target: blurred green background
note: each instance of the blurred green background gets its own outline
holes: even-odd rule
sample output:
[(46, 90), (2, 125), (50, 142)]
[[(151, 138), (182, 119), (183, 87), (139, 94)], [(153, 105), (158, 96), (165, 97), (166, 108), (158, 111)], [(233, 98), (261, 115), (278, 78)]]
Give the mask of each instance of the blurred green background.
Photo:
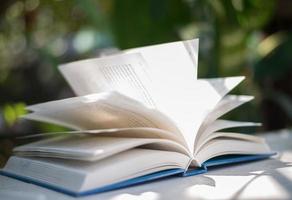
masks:
[(121, 49), (194, 38), (200, 37), (199, 68), (199, 77), (235, 76), (242, 75), (247, 76), (247, 80), (236, 89), (235, 93), (254, 95), (256, 99), (252, 102), (227, 115), (226, 118), (237, 120), (259, 121), (264, 123), (260, 130), (274, 130), (290, 127), (292, 119), (292, 1), (288, 0), (132, 0), (15, 0), (2, 0), (0, 6), (0, 135), (0, 166), (5, 162), (13, 147), (24, 141), (15, 139), (18, 135), (51, 131), (59, 131), (63, 128), (47, 124), (18, 120), (19, 115), (25, 114), (25, 106), (31, 104), (73, 96), (74, 95), (60, 74), (57, 69), (58, 64), (86, 58), (96, 57), (106, 51)]

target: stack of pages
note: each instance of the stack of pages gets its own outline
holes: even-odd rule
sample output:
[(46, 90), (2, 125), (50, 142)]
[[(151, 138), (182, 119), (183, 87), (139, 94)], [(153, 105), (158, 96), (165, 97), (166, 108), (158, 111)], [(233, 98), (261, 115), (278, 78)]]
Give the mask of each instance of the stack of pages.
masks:
[(38, 104), (27, 107), (30, 112), (23, 118), (56, 124), (72, 129), (72, 131), (53, 134), (54, 136), (32, 143), (17, 147), (5, 166), (1, 171), (2, 174), (76, 196), (91, 194), (124, 187), (172, 175), (187, 176), (206, 172), (208, 167), (267, 158), (272, 154), (264, 140), (256, 136), (221, 131), (224, 129), (236, 127), (258, 126), (258, 123), (229, 121), (218, 118), (244, 103), (249, 101), (254, 97), (239, 95), (233, 95), (227, 94), (245, 78), (235, 77), (204, 79), (197, 79), (198, 47), (198, 40), (195, 39), (126, 50), (106, 57), (84, 60), (61, 65), (59, 69), (77, 96), (72, 98), (65, 99)]

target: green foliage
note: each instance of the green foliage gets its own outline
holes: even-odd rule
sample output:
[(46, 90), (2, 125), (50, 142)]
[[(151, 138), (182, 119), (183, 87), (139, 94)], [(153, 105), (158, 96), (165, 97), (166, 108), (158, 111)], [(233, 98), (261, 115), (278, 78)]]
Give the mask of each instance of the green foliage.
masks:
[(177, 0), (167, 1), (169, 0), (160, 0), (159, 2), (155, 0), (139, 0), (141, 1), (126, 0), (122, 1), (116, 0), (111, 2), (113, 3), (112, 11), (110, 14), (112, 21), (112, 27), (116, 42), (119, 47), (123, 49), (152, 44), (179, 40), (179, 29), (191, 21), (191, 16), (190, 9), (185, 1)]
[(290, 72), (292, 67), (291, 62), (292, 64), (292, 58), (291, 54), (292, 50), (292, 37), (291, 35), (279, 34), (275, 34), (270, 36), (266, 40), (270, 43), (275, 43), (268, 46), (271, 46), (271, 48), (267, 54), (258, 61), (254, 67), (255, 73), (255, 81), (259, 81), (267, 77), (271, 77), (278, 80), (282, 78), (285, 74)]
[(23, 103), (17, 103), (15, 104), (8, 104), (4, 105), (3, 109), (3, 113), (4, 119), (8, 126), (12, 126), (17, 120), (18, 118), (27, 113), (25, 109), (25, 106), (27, 106)]

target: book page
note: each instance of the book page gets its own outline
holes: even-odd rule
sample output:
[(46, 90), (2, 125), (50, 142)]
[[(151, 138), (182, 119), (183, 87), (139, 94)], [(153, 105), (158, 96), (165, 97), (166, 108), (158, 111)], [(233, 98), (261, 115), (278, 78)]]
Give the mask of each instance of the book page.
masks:
[(59, 124), (71, 128), (79, 130), (96, 129), (117, 128), (140, 127), (150, 127), (155, 128), (157, 125), (152, 120), (145, 117), (146, 113), (141, 115), (137, 114), (146, 110), (139, 111), (135, 102), (129, 99), (125, 100), (126, 97), (114, 92), (110, 92), (108, 93), (102, 93), (70, 98), (57, 101), (48, 102), (29, 107), (30, 110), (36, 110), (33, 113), (23, 116), (23, 118), (36, 120)]
[(74, 62), (66, 64), (60, 66), (59, 69), (77, 96), (88, 95), (88, 94), (113, 91), (117, 91), (122, 94), (143, 103), (148, 106), (154, 108), (155, 106), (152, 97), (153, 93), (151, 80), (147, 72), (148, 67), (143, 57), (138, 53), (132, 53), (134, 54), (122, 55), (124, 54), (100, 58), (84, 60)]
[(184, 87), (188, 85), (192, 85), (197, 78), (198, 58), (198, 48), (199, 42), (198, 38), (193, 40), (181, 41), (162, 44), (130, 49), (123, 51), (123, 53), (130, 54), (135, 53), (139, 53), (145, 60), (147, 64), (147, 69), (155, 86), (155, 88), (160, 95), (162, 92), (168, 94), (179, 92), (184, 89)]
[(170, 110), (164, 110), (168, 107), (162, 107), (161, 111), (165, 113), (169, 116), (171, 116), (172, 120), (176, 122), (177, 125), (183, 134), (185, 139), (188, 143), (190, 149), (194, 149), (194, 144), (197, 133), (206, 116), (211, 112), (212, 112), (220, 100), (237, 85), (245, 78), (243, 77), (228, 77), (224, 78), (199, 79), (192, 85), (186, 86), (184, 89), (185, 94), (178, 93), (176, 98), (175, 96), (176, 101), (169, 100), (166, 104), (173, 108)]
[(254, 97), (253, 96), (243, 95), (227, 95), (219, 102), (211, 113), (207, 116), (206, 121), (211, 122), (217, 119), (225, 114), (238, 107), (245, 103), (246, 103), (254, 99)]
[[(146, 107), (139, 102), (129, 98), (116, 92), (103, 92), (103, 93), (87, 95), (86, 96), (76, 97), (29, 106), (28, 109), (34, 111), (31, 113), (23, 116), (23, 118), (56, 124), (78, 130), (92, 130), (101, 129), (105, 134), (104, 129), (128, 129), (141, 127), (146, 128), (160, 129), (163, 131), (154, 131), (161, 136), (168, 135), (167, 139), (171, 138), (174, 139), (182, 144), (185, 144), (184, 138), (172, 120), (157, 110)], [(151, 131), (148, 130), (149, 136), (151, 136)], [(143, 131), (145, 136), (147, 131)], [(170, 137), (170, 132), (174, 136)]]
[(196, 146), (195, 154), (196, 154), (204, 148), (207, 143), (215, 139), (221, 138), (226, 139), (232, 139), (245, 140), (253, 142), (264, 143), (264, 141), (262, 138), (252, 135), (238, 133), (228, 132), (216, 132), (212, 134), (208, 136), (210, 137), (201, 138), (201, 140), (197, 147)]
[(207, 139), (208, 138), (213, 134), (218, 131), (223, 129), (239, 127), (246, 127), (261, 126), (261, 123), (250, 122), (234, 121), (218, 119), (212, 122), (208, 123), (210, 124), (205, 124), (203, 125), (207, 128), (202, 132), (199, 132), (198, 135), (195, 146), (195, 147), (196, 152), (199, 147), (196, 146), (196, 144), (201, 145), (203, 140)]
[(240, 95), (228, 95), (218, 102), (216, 106), (214, 106), (213, 110), (208, 113), (204, 118), (202, 121), (198, 130), (197, 137), (195, 138), (195, 142), (193, 147), (195, 148), (206, 129), (216, 120), (220, 117), (239, 106), (243, 104), (252, 100), (253, 98), (252, 96)]
[[(241, 138), (241, 139), (237, 137), (236, 139), (235, 139), (231, 137), (230, 138), (226, 137), (221, 137), (223, 138), (219, 138), (211, 140), (204, 145), (201, 149), (195, 156), (195, 159), (199, 165), (203, 163), (207, 160), (215, 157), (218, 156), (230, 154), (267, 154), (272, 152), (266, 143), (262, 141), (258, 141)], [(241, 135), (242, 137), (242, 134), (238, 134)]]
[(184, 146), (177, 143), (173, 141), (164, 139), (146, 138), (125, 138), (116, 137), (100, 136), (84, 134), (76, 134), (72, 135), (63, 135), (47, 139), (24, 145), (14, 148), (13, 152), (17, 155), (25, 156), (42, 157), (51, 157), (69, 159), (91, 161), (97, 161), (105, 158), (133, 148), (142, 147), (152, 149), (178, 152), (184, 154), (188, 156), (192, 155)]

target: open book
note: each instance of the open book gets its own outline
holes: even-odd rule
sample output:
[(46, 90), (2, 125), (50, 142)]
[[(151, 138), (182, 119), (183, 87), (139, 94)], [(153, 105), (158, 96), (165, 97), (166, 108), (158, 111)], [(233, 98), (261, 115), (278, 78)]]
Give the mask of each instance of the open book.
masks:
[(115, 55), (105, 57), (79, 61), (59, 66), (61, 72), (77, 95), (76, 97), (43, 103), (26, 107), (31, 112), (23, 118), (61, 125), (73, 129), (65, 133), (55, 133), (56, 136), (14, 148), (14, 154), (0, 173), (44, 186), (73, 195), (82, 195), (95, 193), (123, 187), (167, 176), (174, 175), (188, 176), (206, 172), (207, 168), (212, 166), (258, 159), (270, 157), (271, 152), (264, 140), (255, 136), (221, 131), (228, 128), (251, 126), (258, 126), (258, 123), (248, 122), (238, 122), (219, 119), (222, 115), (251, 100), (252, 96), (234, 95), (227, 94), (245, 78), (235, 77), (204, 79), (197, 79), (197, 67), (198, 40), (176, 42), (139, 48), (127, 50)]

